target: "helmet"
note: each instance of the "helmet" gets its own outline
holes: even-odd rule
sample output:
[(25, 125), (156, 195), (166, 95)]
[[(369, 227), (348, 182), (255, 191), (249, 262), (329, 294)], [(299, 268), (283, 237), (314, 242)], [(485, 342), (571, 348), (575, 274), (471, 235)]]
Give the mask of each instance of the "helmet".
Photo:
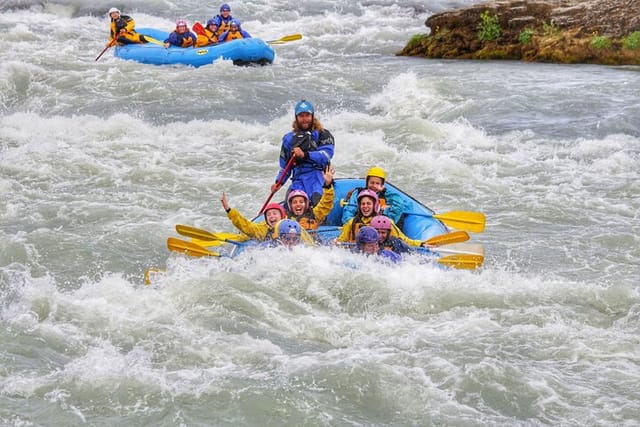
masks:
[(392, 225), (391, 220), (387, 217), (383, 215), (378, 215), (374, 217), (373, 217), (369, 225), (374, 228), (377, 229), (390, 230), (392, 229)]
[(288, 219), (280, 220), (276, 226), (276, 232), (278, 237), (285, 235), (292, 235), (301, 236), (301, 227), (299, 223), (294, 220)]
[(386, 176), (385, 172), (382, 168), (375, 166), (371, 168), (370, 168), (366, 175), (366, 179), (368, 179), (368, 177), (377, 177), (381, 178), (383, 182), (386, 180)]
[(206, 23), (206, 27), (208, 27), (213, 24), (214, 25), (218, 26), (218, 24), (215, 18), (213, 18), (209, 19)]
[(305, 100), (301, 100), (296, 104), (295, 109), (295, 114), (296, 118), (299, 114), (306, 112), (309, 113), (313, 115), (314, 114), (314, 110), (313, 105), (309, 102)]
[(119, 14), (121, 13), (120, 10), (114, 7), (113, 7), (109, 9), (108, 13), (109, 15), (115, 12), (119, 13)]
[(294, 190), (289, 193), (289, 194), (287, 198), (287, 205), (290, 211), (291, 211), (291, 201), (294, 197), (298, 196), (302, 196), (305, 200), (305, 211), (307, 207), (308, 209), (309, 203), (309, 198), (306, 192), (302, 190)]
[(230, 26), (232, 25), (236, 25), (239, 29), (241, 25), (241, 22), (237, 19), (232, 19), (230, 22)]
[(376, 192), (372, 190), (367, 189), (363, 189), (358, 193), (357, 197), (358, 205), (360, 204), (360, 199), (363, 197), (370, 197), (374, 199), (374, 212), (378, 213), (379, 209), (379, 198)]
[(176, 22), (176, 28), (180, 26), (188, 26), (186, 20), (182, 19), (178, 19)]
[(368, 226), (364, 226), (359, 229), (356, 239), (357, 244), (375, 243), (379, 241), (379, 235), (375, 228)]
[(227, 11), (231, 11), (231, 9), (229, 5), (225, 3), (220, 6), (220, 12)]
[(264, 216), (266, 221), (266, 213), (268, 210), (277, 209), (281, 214), (281, 219), (283, 219), (287, 217), (285, 209), (278, 203), (271, 203), (266, 206), (264, 210)]

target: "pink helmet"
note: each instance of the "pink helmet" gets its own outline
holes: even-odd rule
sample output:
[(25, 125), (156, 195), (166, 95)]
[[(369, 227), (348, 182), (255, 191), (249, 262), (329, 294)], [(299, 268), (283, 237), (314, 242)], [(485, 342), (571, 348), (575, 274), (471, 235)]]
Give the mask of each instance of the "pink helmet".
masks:
[(378, 215), (374, 217), (373, 217), (369, 225), (375, 229), (390, 230), (392, 229), (392, 225), (391, 220), (387, 217), (383, 215)]
[(368, 189), (364, 189), (359, 192), (357, 198), (358, 202), (358, 206), (360, 203), (360, 199), (363, 197), (371, 197), (374, 201), (374, 211), (376, 214), (379, 210), (379, 198), (376, 192), (373, 191)]
[(291, 205), (291, 201), (294, 197), (301, 196), (305, 199), (305, 211), (309, 206), (309, 198), (306, 192), (302, 190), (294, 190), (289, 193), (289, 194), (287, 198), (287, 205), (290, 211), (292, 210)]
[(287, 217), (285, 209), (278, 203), (271, 203), (266, 206), (264, 210), (264, 216), (266, 221), (266, 214), (268, 210), (274, 209), (278, 210), (281, 214), (281, 219), (285, 219)]
[(187, 27), (188, 26), (186, 20), (182, 19), (178, 19), (176, 22), (176, 28), (180, 26), (183, 26)]

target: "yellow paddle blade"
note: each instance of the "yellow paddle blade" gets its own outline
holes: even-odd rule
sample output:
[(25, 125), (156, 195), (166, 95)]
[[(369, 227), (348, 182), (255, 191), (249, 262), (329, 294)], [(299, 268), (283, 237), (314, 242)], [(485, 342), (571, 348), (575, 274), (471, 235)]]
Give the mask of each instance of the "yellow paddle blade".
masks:
[(464, 231), (455, 231), (450, 233), (444, 234), (430, 238), (425, 242), (429, 245), (438, 246), (442, 245), (455, 243), (464, 242), (470, 239), (470, 237), (468, 233)]
[(441, 214), (434, 214), (433, 217), (440, 220), (451, 227), (463, 230), (480, 233), (484, 231), (486, 219), (485, 220), (485, 215), (479, 212), (457, 211), (453, 211)]
[(220, 246), (225, 244), (226, 242), (222, 240), (203, 240), (195, 238), (192, 238), (191, 242), (205, 248), (213, 246)]
[(430, 250), (437, 252), (441, 254), (459, 254), (480, 255), (484, 256), (484, 249), (481, 244), (473, 243), (456, 243), (452, 244), (444, 245), (438, 247)]
[(292, 34), (280, 38), (275, 40), (266, 41), (266, 43), (271, 44), (282, 44), (288, 42), (302, 39), (302, 35), (300, 34)]
[(480, 255), (462, 254), (458, 254), (454, 255), (449, 255), (438, 259), (438, 263), (446, 266), (455, 268), (460, 269), (474, 269), (479, 268), (482, 264), (484, 260), (484, 256)]
[(167, 241), (167, 245), (169, 250), (179, 252), (193, 257), (212, 256), (220, 256), (220, 254), (210, 251), (196, 244), (179, 239), (171, 237)]
[[(240, 233), (231, 233), (221, 232), (213, 233), (206, 230), (184, 225), (176, 224), (176, 230), (179, 234), (196, 239), (204, 241), (209, 241), (218, 240), (222, 241), (229, 240), (240, 242), (246, 241), (250, 239), (247, 235)], [(214, 246), (212, 244), (206, 246)]]
[(147, 35), (144, 35), (144, 38), (149, 42), (157, 45), (164, 46), (164, 43), (158, 40)]

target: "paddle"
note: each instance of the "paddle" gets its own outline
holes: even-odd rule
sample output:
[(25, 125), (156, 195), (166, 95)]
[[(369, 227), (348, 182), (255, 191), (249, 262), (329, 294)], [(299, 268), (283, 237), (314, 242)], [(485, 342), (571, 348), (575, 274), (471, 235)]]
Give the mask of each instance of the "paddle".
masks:
[(98, 61), (103, 54), (111, 47), (116, 43), (116, 38), (113, 38), (100, 53), (95, 59), (95, 61)]
[(289, 171), (294, 163), (296, 157), (292, 155), (285, 167), (279, 179), (276, 184), (277, 184), (268, 197), (260, 210), (257, 215), (261, 215), (262, 214), (274, 195), (281, 187), (283, 183), (284, 178), (288, 175)]
[(193, 257), (212, 256), (219, 257), (222, 256), (218, 253), (212, 252), (196, 244), (172, 237), (168, 237), (167, 244), (169, 250), (179, 252)]
[(222, 241), (231, 240), (237, 242), (242, 242), (250, 239), (249, 237), (243, 234), (238, 234), (222, 232), (214, 233), (201, 229), (185, 225), (176, 224), (176, 230), (179, 234), (197, 239), (203, 241)]
[(470, 239), (469, 234), (465, 231), (455, 231), (450, 233), (439, 235), (431, 238), (426, 241), (426, 244), (434, 246), (438, 246), (455, 243), (464, 242)]
[(484, 248), (481, 244), (473, 243), (454, 243), (430, 249), (441, 254), (459, 254), (480, 255), (484, 256)]
[(201, 23), (199, 22), (195, 22), (192, 27), (192, 29), (197, 35), (201, 35), (206, 36), (205, 30)]
[(437, 261), (439, 264), (459, 269), (474, 269), (479, 268), (482, 264), (484, 260), (484, 255), (460, 254), (456, 254), (439, 258)]
[(279, 39), (266, 41), (267, 44), (282, 44), (288, 42), (302, 39), (302, 35), (300, 34), (290, 34)]
[(145, 39), (146, 40), (151, 43), (164, 47), (164, 43), (161, 41), (151, 37), (143, 34)]
[(433, 217), (454, 228), (480, 233), (484, 231), (485, 225), (485, 215), (479, 212), (461, 211), (453, 211), (440, 214), (415, 213), (411, 212), (406, 213), (406, 215), (412, 215), (426, 217)]

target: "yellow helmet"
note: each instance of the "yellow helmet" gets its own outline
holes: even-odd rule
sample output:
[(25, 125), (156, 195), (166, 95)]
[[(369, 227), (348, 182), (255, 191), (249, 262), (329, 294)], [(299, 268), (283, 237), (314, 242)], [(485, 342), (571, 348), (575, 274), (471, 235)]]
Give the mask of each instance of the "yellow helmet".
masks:
[(378, 177), (382, 179), (384, 181), (386, 181), (386, 176), (385, 172), (382, 168), (375, 166), (371, 168), (370, 168), (366, 175), (366, 178), (373, 176), (374, 177)]

